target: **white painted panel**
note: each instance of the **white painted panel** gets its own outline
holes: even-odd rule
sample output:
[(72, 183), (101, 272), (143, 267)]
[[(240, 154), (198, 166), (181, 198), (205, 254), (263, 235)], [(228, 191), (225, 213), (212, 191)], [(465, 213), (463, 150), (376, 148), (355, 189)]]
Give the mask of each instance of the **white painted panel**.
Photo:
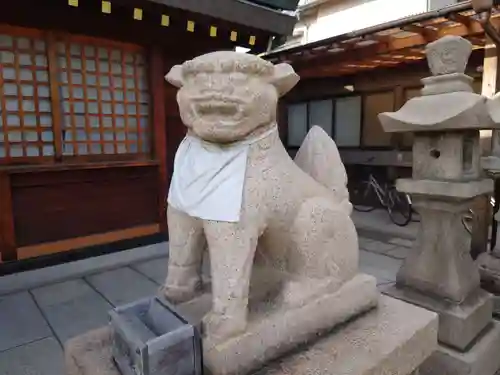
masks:
[(300, 103), (298, 104), (293, 104), (288, 106), (288, 146), (293, 147), (300, 147), (306, 135), (307, 131), (307, 103)]
[(9, 35), (0, 34), (0, 47), (7, 48), (12, 48), (13, 46), (13, 37)]
[(310, 42), (370, 27), (427, 11), (427, 0), (352, 0), (354, 1), (328, 2), (321, 5), (318, 10), (318, 17), (316, 22), (312, 24), (308, 31), (307, 42)]
[(333, 103), (331, 99), (327, 99), (329, 100), (311, 101), (309, 104), (309, 128), (316, 125), (322, 127), (328, 135), (332, 136), (333, 120)]
[(361, 123), (361, 114), (362, 106), (361, 97), (357, 96), (350, 97), (340, 98), (336, 100), (335, 107), (335, 134), (334, 138), (338, 147), (351, 147), (360, 145)]

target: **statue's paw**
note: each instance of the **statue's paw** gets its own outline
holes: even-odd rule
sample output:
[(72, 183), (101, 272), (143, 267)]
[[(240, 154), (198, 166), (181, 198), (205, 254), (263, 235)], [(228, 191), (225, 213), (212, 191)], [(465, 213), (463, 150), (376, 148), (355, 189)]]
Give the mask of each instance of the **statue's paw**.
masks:
[(223, 315), (211, 312), (204, 316), (202, 323), (204, 335), (214, 341), (224, 341), (230, 338), (245, 332), (247, 324), (246, 314), (236, 315)]
[(173, 303), (177, 304), (189, 301), (196, 297), (199, 293), (199, 287), (183, 287), (164, 285), (160, 288), (159, 292), (164, 298)]
[(333, 294), (339, 289), (342, 284), (338, 279), (327, 279), (323, 280), (300, 278), (301, 279), (287, 281), (283, 286), (282, 293), (283, 303), (290, 308), (298, 308), (306, 304), (327, 294)]

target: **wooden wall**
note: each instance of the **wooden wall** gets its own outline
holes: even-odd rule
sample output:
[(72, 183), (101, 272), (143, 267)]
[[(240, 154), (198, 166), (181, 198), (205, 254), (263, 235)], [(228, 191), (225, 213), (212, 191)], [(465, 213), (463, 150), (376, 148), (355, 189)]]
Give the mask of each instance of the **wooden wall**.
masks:
[[(21, 171), (17, 170), (1, 172), (3, 182), (10, 191), (10, 210), (11, 220), (6, 219), (1, 233), (12, 231), (10, 245), (5, 243), (2, 252), (5, 260), (20, 259), (124, 239), (132, 236), (153, 234), (159, 232), (158, 202), (159, 198), (158, 183), (158, 164), (152, 161), (149, 165), (104, 165), (88, 168), (84, 166), (62, 170), (53, 169)], [(7, 216), (9, 212), (2, 210), (2, 214)]]
[(185, 133), (177, 108), (176, 89), (165, 82), (164, 76), (173, 65), (211, 50), (232, 48), (230, 41), (192, 35), (175, 27), (158, 33), (158, 27), (144, 22), (139, 24), (127, 15), (127, 19), (107, 18), (85, 7), (76, 10), (67, 6), (67, 1), (44, 2), (29, 0), (21, 0), (3, 5), (0, 23), (40, 29), (75, 33), (139, 44), (147, 49), (149, 70), (151, 150), (149, 154), (136, 159), (124, 160), (89, 160), (74, 158), (71, 162), (57, 161), (46, 163), (0, 165), (0, 261), (12, 261), (162, 232), (166, 233), (164, 202), (172, 170), (175, 151)]
[[(338, 147), (345, 164), (378, 166), (382, 167), (391, 166), (407, 168), (411, 167), (411, 158), (412, 134), (388, 134), (384, 132), (377, 116), (380, 112), (391, 111), (397, 111), (406, 101), (419, 94), (421, 86), (420, 80), (430, 74), (426, 61), (422, 59), (421, 63), (405, 64), (392, 68), (371, 70), (365, 73), (359, 73), (355, 75), (316, 79), (304, 79), (288, 94), (282, 100), (279, 107), (283, 141), (287, 145), (287, 105), (309, 101), (339, 98), (354, 95), (362, 98), (361, 126), (360, 147)], [(482, 65), (484, 52), (480, 50), (473, 53), (470, 60), (467, 73), (475, 78), (474, 87), (476, 92), (481, 93), (481, 74), (477, 68)], [(290, 148), (292, 155), (297, 150)]]

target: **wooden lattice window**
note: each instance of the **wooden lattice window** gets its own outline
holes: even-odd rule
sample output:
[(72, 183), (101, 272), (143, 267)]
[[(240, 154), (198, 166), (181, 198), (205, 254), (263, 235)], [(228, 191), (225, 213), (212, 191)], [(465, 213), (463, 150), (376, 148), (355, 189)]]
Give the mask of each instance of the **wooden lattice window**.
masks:
[(52, 124), (49, 78), (46, 44), (43, 39), (26, 35), (17, 36), (0, 33), (0, 154), (0, 158), (50, 157), (54, 155), (54, 134)]
[(59, 35), (21, 28), (0, 26), (0, 163), (13, 162), (47, 161), (52, 162), (82, 157), (87, 161), (96, 160), (150, 156), (150, 116), (147, 68), (144, 49), (139, 46), (100, 39), (63, 34)]
[(59, 79), (61, 90), (63, 121), (63, 155), (112, 154), (145, 153), (149, 151), (148, 131), (149, 111), (145, 60), (141, 51), (122, 49), (110, 46), (97, 46), (69, 39), (63, 42), (58, 42), (57, 47)]

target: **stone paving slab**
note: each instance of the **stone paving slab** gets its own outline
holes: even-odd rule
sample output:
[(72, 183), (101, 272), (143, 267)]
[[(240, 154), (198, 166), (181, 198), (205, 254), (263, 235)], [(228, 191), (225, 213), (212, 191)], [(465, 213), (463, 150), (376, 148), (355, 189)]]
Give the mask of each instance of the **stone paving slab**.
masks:
[[(32, 294), (40, 308), (38, 308), (29, 292), (25, 292), (0, 296), (0, 375), (65, 375), (62, 369), (63, 363), (58, 341), (63, 344), (69, 338), (107, 324), (108, 320), (108, 312), (112, 305), (124, 303), (156, 293), (158, 286), (163, 283), (167, 272), (168, 256), (164, 255), (145, 261), (141, 259), (134, 260), (127, 268), (121, 261), (111, 270), (92, 275), (86, 274), (85, 279), (78, 279), (83, 275), (77, 274), (71, 280), (41, 287), (32, 290)], [(380, 285), (394, 282), (396, 274), (403, 258), (409, 253), (411, 241), (381, 234), (360, 237), (360, 271), (374, 275)], [(57, 336), (53, 338), (49, 325), (45, 322), (40, 309), (41, 309)], [(208, 262), (204, 262), (204, 274), (209, 275)], [(99, 263), (100, 257), (91, 259), (95, 263)], [(73, 268), (81, 270), (78, 264), (73, 264)]]
[[(392, 223), (386, 210), (381, 209), (377, 209), (369, 213), (354, 211), (351, 216), (359, 232), (367, 231), (376, 232), (381, 235), (411, 239), (416, 238), (417, 231), (420, 223), (412, 221), (406, 227), (400, 227)], [(414, 215), (416, 219), (419, 215)]]
[(367, 246), (369, 246), (375, 242), (376, 242), (373, 238), (365, 237), (358, 236), (358, 244), (359, 248), (364, 249), (366, 249)]
[(374, 253), (362, 250), (360, 250), (360, 263), (359, 267), (361, 272), (376, 276), (378, 284), (383, 283), (391, 282), (395, 281), (397, 273), (399, 269), (401, 264), (401, 260), (391, 258), (387, 256)]
[(8, 350), (0, 353), (0, 375), (65, 375), (64, 360), (63, 352), (61, 347), (55, 338), (50, 337), (35, 342)]
[(161, 286), (164, 282), (166, 277), (168, 262), (168, 257), (165, 257), (156, 259), (131, 265), (131, 268), (137, 271), (146, 276)]
[(374, 240), (368, 239), (364, 239), (362, 240), (361, 240), (359, 245), (361, 249), (371, 252), (377, 253), (380, 254), (386, 254), (391, 250), (395, 249), (396, 245)]
[(93, 289), (82, 279), (76, 279), (35, 289), (31, 292), (57, 336), (60, 342), (63, 343), (70, 338), (97, 327), (107, 324), (108, 320), (108, 312), (112, 307), (102, 296)]
[(12, 348), (51, 336), (51, 330), (28, 291), (0, 297), (0, 352)]
[(402, 246), (398, 246), (393, 249), (388, 251), (386, 255), (390, 257), (391, 257), (402, 260), (406, 259), (406, 258), (412, 250), (413, 249), (406, 247)]
[(87, 282), (91, 285), (114, 306), (118, 306), (124, 304), (156, 294), (158, 289), (158, 285), (140, 273), (128, 267), (117, 269), (86, 277)]
[(4, 294), (8, 294), (68, 280), (81, 277), (90, 274), (118, 268), (138, 262), (164, 257), (168, 254), (168, 242), (162, 242), (155, 244), (131, 249), (81, 260), (65, 263), (59, 265), (28, 271), (13, 274), (0, 277), (0, 295)]
[(396, 237), (394, 238), (390, 238), (388, 242), (388, 243), (409, 248), (411, 248), (413, 245), (414, 240), (405, 239)]

